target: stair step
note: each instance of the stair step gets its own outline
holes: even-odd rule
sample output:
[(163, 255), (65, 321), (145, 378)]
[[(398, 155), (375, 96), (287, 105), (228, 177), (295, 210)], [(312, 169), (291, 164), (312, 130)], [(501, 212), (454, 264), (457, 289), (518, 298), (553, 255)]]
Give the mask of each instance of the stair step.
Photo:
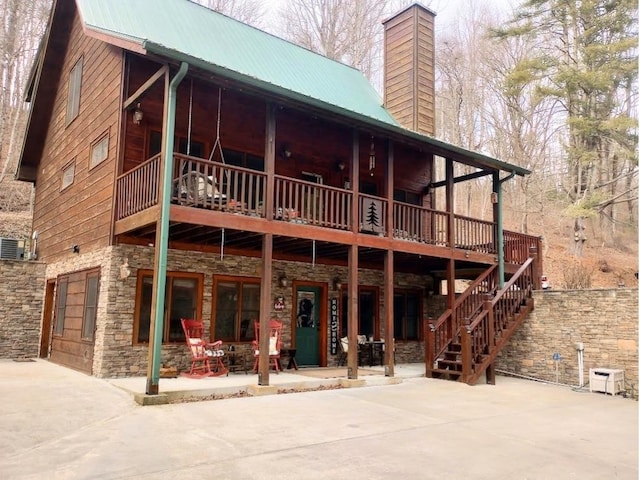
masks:
[(438, 367), (439, 369), (448, 370), (461, 371), (462, 369), (462, 362), (457, 360), (453, 360), (441, 359), (442, 360), (438, 360)]
[(457, 352), (445, 351), (444, 354), (444, 359), (447, 360), (451, 360), (455, 361), (459, 359), (462, 353), (463, 352)]
[(431, 378), (442, 379), (446, 380), (459, 381), (461, 378), (462, 372), (451, 370), (437, 368), (432, 370), (431, 374)]

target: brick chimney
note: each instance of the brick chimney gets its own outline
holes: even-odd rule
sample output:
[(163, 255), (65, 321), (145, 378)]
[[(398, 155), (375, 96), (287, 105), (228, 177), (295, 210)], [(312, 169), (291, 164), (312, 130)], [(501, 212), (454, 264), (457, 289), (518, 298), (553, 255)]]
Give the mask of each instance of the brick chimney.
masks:
[(401, 125), (414, 131), (431, 136), (435, 136), (435, 44), (434, 25), (435, 13), (421, 5), (416, 3), (408, 7), (384, 22), (384, 105)]

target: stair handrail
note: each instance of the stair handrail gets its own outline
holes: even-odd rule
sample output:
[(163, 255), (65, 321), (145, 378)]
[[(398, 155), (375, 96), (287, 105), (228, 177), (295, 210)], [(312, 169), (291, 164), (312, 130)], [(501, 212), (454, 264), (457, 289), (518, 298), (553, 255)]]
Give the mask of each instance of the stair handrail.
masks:
[[(497, 265), (492, 265), (469, 285), (469, 287), (455, 300), (453, 308), (445, 310), (438, 318), (435, 323), (429, 323), (429, 328), (427, 331), (427, 342), (425, 354), (425, 363), (430, 366), (442, 355), (451, 341), (458, 335), (461, 323), (460, 319), (463, 307), (473, 291), (477, 288), (491, 275), (497, 271)], [(482, 301), (469, 305), (465, 320), (474, 315), (482, 305)]]
[[(525, 299), (532, 296), (534, 278), (532, 264), (536, 258), (530, 257), (514, 274), (502, 289), (498, 290), (493, 298), (485, 297), (482, 310), (475, 318), (467, 324), (461, 333), (462, 355), (462, 381), (472, 384), (476, 381), (478, 376), (493, 362), (497, 353), (509, 337), (502, 337), (500, 347), (496, 343), (496, 333), (507, 331), (509, 315), (515, 312), (517, 305), (525, 303)], [(479, 364), (475, 365), (479, 360), (482, 355), (483, 359)], [(502, 309), (497, 308), (502, 305)]]

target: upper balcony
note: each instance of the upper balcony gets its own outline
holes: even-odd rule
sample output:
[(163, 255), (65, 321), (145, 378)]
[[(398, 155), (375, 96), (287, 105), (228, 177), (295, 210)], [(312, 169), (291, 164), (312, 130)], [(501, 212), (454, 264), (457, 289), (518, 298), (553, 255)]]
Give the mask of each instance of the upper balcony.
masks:
[[(349, 236), (339, 237), (337, 231), (349, 235), (360, 234), (406, 242), (394, 244), (394, 249), (415, 253), (421, 252), (420, 245), (459, 250), (465, 258), (491, 264), (497, 252), (496, 227), (495, 223), (361, 193), (356, 194), (351, 190), (278, 175), (274, 175), (273, 192), (268, 191), (267, 173), (263, 172), (175, 153), (171, 194), (171, 205), (225, 216), (226, 224), (257, 232), (268, 232), (272, 220), (293, 225), (315, 227), (308, 235), (334, 239), (339, 243), (348, 243), (354, 240)], [(123, 234), (148, 225), (153, 217), (144, 214), (158, 204), (158, 186), (160, 182), (160, 156), (157, 155), (118, 177), (116, 196), (116, 234)], [(504, 231), (505, 262), (521, 265), (528, 258), (530, 246), (539, 247), (537, 237)], [(196, 224), (216, 225), (198, 214), (191, 221)], [(273, 210), (268, 216), (265, 207), (268, 194), (273, 197)], [(289, 228), (291, 237), (300, 236), (301, 229)], [(238, 215), (255, 220), (242, 222)], [(443, 257), (448, 254), (448, 250), (440, 250)], [(354, 197), (359, 205), (353, 210)], [(434, 248), (424, 252), (433, 255)], [(453, 236), (448, 235), (451, 227), (454, 232)], [(170, 221), (179, 220), (172, 215)]]

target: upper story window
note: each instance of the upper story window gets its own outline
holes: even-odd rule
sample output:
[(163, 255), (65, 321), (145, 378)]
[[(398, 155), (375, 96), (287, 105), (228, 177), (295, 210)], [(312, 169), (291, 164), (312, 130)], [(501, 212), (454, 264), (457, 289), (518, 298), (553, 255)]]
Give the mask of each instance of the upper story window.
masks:
[(107, 131), (100, 136), (97, 140), (92, 143), (91, 148), (91, 154), (89, 168), (90, 170), (102, 162), (107, 159), (108, 155), (109, 141), (109, 132)]
[(80, 58), (71, 71), (69, 77), (68, 99), (67, 108), (66, 121), (67, 125), (73, 121), (78, 116), (80, 103), (80, 98), (82, 78), (83, 59)]
[(73, 183), (75, 174), (75, 160), (67, 164), (63, 169), (62, 173), (61, 186), (61, 190), (63, 190), (70, 186)]
[(422, 199), (420, 195), (416, 193), (400, 189), (394, 189), (394, 200), (400, 202), (408, 203), (409, 204), (421, 206), (422, 204)]

